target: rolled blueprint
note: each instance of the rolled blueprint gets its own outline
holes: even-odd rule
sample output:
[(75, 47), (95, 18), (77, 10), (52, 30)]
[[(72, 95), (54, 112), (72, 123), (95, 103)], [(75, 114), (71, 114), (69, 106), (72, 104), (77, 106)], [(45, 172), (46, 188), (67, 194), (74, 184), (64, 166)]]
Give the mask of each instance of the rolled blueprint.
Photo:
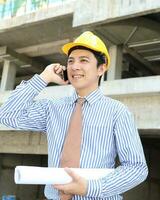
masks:
[[(72, 178), (65, 172), (64, 168), (40, 167), (22, 166), (17, 166), (15, 169), (14, 179), (16, 184), (41, 184), (39, 185), (48, 184), (64, 184), (68, 183), (72, 181)], [(88, 180), (98, 179), (103, 177), (112, 172), (114, 170), (112, 169), (90, 169), (76, 168), (72, 168), (73, 171), (79, 175), (87, 179)]]

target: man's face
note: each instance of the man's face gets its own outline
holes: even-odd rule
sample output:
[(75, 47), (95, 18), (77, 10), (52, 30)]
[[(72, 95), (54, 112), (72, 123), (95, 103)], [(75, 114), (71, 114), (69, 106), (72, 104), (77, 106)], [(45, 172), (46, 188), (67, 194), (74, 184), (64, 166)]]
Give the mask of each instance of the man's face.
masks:
[(105, 70), (103, 65), (99, 65), (101, 66), (97, 68), (97, 61), (93, 53), (87, 50), (77, 49), (75, 50), (73, 50), (69, 56), (68, 60), (67, 65), (68, 78), (70, 82), (76, 90), (77, 91), (79, 95), (83, 96), (87, 95), (91, 92), (98, 88), (98, 82), (99, 76), (101, 76), (104, 72)]

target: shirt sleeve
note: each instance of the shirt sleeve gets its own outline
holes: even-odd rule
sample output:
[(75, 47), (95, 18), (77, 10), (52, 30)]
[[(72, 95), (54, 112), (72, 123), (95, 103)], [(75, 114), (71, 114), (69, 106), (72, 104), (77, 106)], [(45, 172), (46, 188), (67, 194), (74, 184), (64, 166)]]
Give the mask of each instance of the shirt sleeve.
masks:
[(116, 195), (121, 194), (136, 186), (145, 180), (148, 174), (148, 169), (146, 163), (142, 146), (138, 132), (135, 126), (132, 114), (126, 109), (125, 109), (116, 120), (114, 128), (114, 135), (116, 144), (116, 148), (120, 163), (121, 163), (116, 169), (105, 177), (97, 180), (90, 180), (88, 183), (88, 189), (87, 196), (92, 197), (96, 197), (103, 198), (110, 197)]
[(34, 98), (39, 94), (41, 90), (45, 88), (47, 84), (40, 77), (40, 76), (36, 74), (30, 80), (26, 81), (22, 81), (22, 83), (18, 86), (16, 88), (8, 99), (0, 108), (0, 123), (13, 128), (20, 129), (28, 130), (41, 131), (45, 132), (46, 128), (47, 105), (47, 100), (34, 101)]

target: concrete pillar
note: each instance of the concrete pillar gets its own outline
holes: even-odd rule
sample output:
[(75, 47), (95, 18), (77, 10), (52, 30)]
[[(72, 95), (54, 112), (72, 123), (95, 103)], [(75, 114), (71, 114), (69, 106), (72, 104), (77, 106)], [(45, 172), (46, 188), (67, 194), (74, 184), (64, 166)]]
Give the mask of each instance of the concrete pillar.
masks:
[(2, 76), (1, 80), (1, 84), (0, 91), (11, 90), (15, 89), (14, 88), (16, 73), (16, 65), (8, 60), (5, 60), (4, 62)]
[(2, 164), (3, 156), (4, 155), (0, 154), (0, 183), (1, 181), (2, 169)]
[(107, 80), (110, 80), (121, 79), (122, 69), (122, 58), (123, 54), (122, 50), (122, 46), (120, 45), (116, 46), (118, 45), (114, 45), (109, 48), (109, 53), (111, 58), (111, 62), (110, 67), (107, 73)]

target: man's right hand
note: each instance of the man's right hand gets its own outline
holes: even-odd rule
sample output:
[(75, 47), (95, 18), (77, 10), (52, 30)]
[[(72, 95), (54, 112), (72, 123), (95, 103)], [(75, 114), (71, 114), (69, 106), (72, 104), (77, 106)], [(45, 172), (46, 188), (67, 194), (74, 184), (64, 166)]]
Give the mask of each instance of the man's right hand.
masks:
[(64, 85), (68, 84), (68, 81), (64, 81), (63, 78), (63, 70), (65, 70), (65, 66), (63, 66), (58, 63), (56, 63), (48, 65), (40, 75), (41, 78), (48, 84), (52, 82), (56, 83), (57, 84)]

